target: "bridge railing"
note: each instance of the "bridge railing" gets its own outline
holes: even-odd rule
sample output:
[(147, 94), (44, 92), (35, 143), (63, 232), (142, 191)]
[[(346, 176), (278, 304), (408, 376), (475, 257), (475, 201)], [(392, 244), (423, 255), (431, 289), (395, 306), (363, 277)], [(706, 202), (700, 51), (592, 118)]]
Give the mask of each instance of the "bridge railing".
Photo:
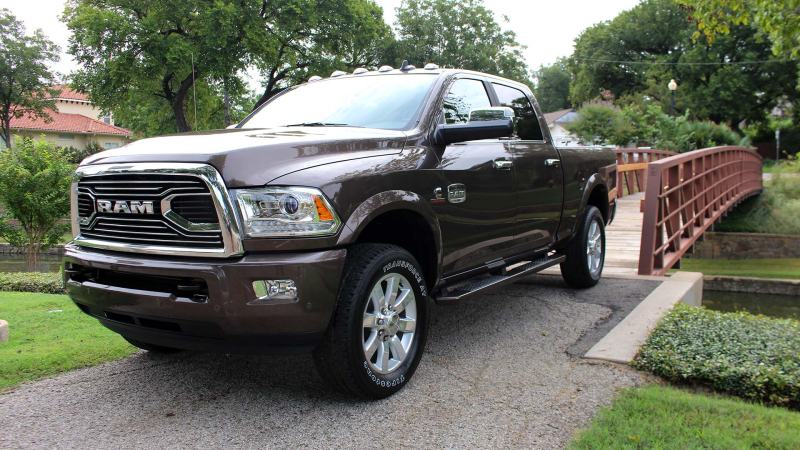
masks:
[(644, 191), (646, 185), (647, 169), (649, 163), (671, 156), (676, 154), (670, 151), (654, 149), (618, 148), (615, 151), (617, 163), (617, 174), (616, 193), (618, 198), (635, 193)]
[(660, 159), (648, 165), (638, 274), (643, 275), (661, 275), (677, 264), (682, 256), (692, 247), (699, 237), (725, 213), (744, 199), (762, 190), (762, 158), (751, 148), (727, 146), (697, 150)]

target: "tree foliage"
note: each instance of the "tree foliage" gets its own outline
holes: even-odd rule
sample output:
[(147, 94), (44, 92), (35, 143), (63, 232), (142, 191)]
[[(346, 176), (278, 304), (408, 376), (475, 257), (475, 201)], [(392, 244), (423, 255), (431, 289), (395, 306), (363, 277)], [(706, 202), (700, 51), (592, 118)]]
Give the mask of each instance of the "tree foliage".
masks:
[(771, 41), (774, 54), (795, 58), (800, 57), (800, 0), (678, 0), (679, 3), (690, 8), (692, 17), (697, 23), (697, 30), (694, 37), (705, 36), (709, 42), (713, 42), (719, 35), (729, 34), (734, 27), (742, 25), (746, 26), (750, 25), (754, 27)]
[(578, 110), (579, 118), (568, 126), (569, 131), (575, 135), (582, 142), (595, 145), (636, 146), (651, 146), (656, 148), (683, 152), (720, 145), (733, 145), (748, 144), (747, 140), (732, 130), (727, 125), (706, 121), (691, 121), (686, 115), (675, 117), (665, 114), (659, 105), (651, 104), (629, 106), (619, 109), (603, 105), (590, 104)]
[(326, 76), (335, 70), (350, 70), (360, 67), (376, 66), (387, 59), (387, 52), (393, 41), (391, 30), (383, 19), (383, 10), (371, 0), (284, 0), (264, 2), (262, 29), (247, 38), (248, 50), (253, 56), (255, 64), (263, 76), (263, 90), (255, 105), (258, 106), (286, 87), (305, 81), (309, 76), (316, 75)]
[(72, 33), (69, 50), (82, 67), (74, 76), (73, 84), (79, 89), (90, 93), (93, 101), (103, 109), (110, 110), (122, 104), (130, 104), (145, 95), (152, 95), (162, 99), (170, 108), (177, 131), (187, 131), (192, 128), (187, 117), (187, 101), (197, 80), (222, 80), (243, 70), (251, 60), (244, 39), (259, 32), (265, 15), (260, 1), (250, 0), (112, 0), (69, 0), (63, 17)]
[(676, 98), (679, 111), (688, 111), (690, 118), (727, 123), (736, 128), (742, 120), (761, 121), (772, 108), (783, 99), (790, 101), (797, 99), (796, 83), (797, 73), (795, 64), (783, 62), (752, 63), (771, 59), (770, 45), (760, 41), (752, 28), (741, 26), (732, 28), (729, 34), (720, 37), (712, 44), (691, 40), (694, 29), (687, 11), (670, 0), (647, 0), (632, 9), (622, 13), (612, 20), (588, 28), (577, 38), (570, 64), (574, 77), (570, 92), (571, 101), (580, 103), (596, 98), (602, 89), (610, 89), (622, 104), (639, 103), (648, 99), (658, 101), (666, 110), (670, 101), (669, 80), (674, 79), (679, 83)]
[(519, 44), (513, 31), (503, 29), (490, 10), (486, 8), (481, 0), (405, 0), (397, 10), (397, 30), (398, 35), (397, 52), (398, 60), (406, 59), (419, 66), (432, 61), (443, 67), (462, 68), (495, 74), (522, 82), (529, 82), (528, 68), (522, 55), (523, 46)]
[(69, 164), (60, 149), (44, 141), (34, 141), (25, 137), (15, 148), (8, 150), (0, 161), (0, 203), (5, 211), (0, 224), (0, 235), (12, 245), (26, 248), (28, 269), (33, 270), (37, 261), (37, 253), (57, 243), (69, 226), (60, 222), (70, 211), (69, 192), (74, 166)]
[(541, 108), (545, 112), (550, 112), (572, 107), (569, 97), (569, 90), (571, 79), (568, 63), (566, 59), (561, 58), (553, 64), (548, 66), (541, 66), (538, 70), (534, 72), (534, 77), (536, 82), (534, 92)]
[(42, 31), (37, 29), (31, 35), (27, 35), (23, 24), (8, 9), (0, 9), (0, 137), (7, 147), (12, 147), (10, 124), (11, 118), (17, 118), (27, 115), (34, 117), (50, 118), (46, 111), (54, 106), (52, 98), (55, 93), (49, 88), (55, 82), (55, 77), (46, 64), (58, 60), (59, 48), (44, 36)]

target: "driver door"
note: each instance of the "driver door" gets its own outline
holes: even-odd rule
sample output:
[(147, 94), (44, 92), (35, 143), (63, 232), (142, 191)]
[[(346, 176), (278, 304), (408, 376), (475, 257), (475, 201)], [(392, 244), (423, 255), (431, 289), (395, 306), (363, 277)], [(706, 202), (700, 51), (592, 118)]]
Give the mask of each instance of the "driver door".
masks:
[[(489, 263), (510, 255), (515, 239), (516, 206), (514, 188), (513, 152), (502, 139), (485, 139), (448, 144), (442, 152), (438, 169), (441, 200), (432, 203), (440, 222), (443, 245), (443, 275), (453, 274)], [(484, 80), (470, 78), (459, 78), (452, 83), (444, 100), (442, 118), (443, 123), (467, 123), (470, 119), (470, 112), (476, 109), (490, 107), (491, 103)]]

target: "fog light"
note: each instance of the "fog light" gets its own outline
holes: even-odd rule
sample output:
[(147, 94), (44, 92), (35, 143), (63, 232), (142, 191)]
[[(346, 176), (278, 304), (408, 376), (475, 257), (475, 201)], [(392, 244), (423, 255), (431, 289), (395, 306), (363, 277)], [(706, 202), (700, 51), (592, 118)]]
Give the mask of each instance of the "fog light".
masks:
[(297, 289), (294, 280), (257, 280), (252, 282), (254, 292), (257, 297), (255, 303), (260, 303), (266, 301), (274, 301), (278, 300), (289, 301), (297, 301)]

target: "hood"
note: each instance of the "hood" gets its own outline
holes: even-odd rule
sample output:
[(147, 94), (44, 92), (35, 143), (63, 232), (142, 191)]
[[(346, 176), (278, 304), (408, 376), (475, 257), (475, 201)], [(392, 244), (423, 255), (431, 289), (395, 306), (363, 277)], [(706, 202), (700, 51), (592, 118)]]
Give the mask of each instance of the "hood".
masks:
[(228, 187), (242, 187), (263, 185), (278, 177), (302, 169), (353, 159), (396, 154), (402, 151), (406, 136), (405, 132), (351, 127), (291, 127), (264, 129), (235, 129), (173, 135), (140, 140), (120, 148), (99, 153), (84, 160), (81, 165), (118, 163), (165, 162), (186, 162), (210, 164), (220, 172)]

